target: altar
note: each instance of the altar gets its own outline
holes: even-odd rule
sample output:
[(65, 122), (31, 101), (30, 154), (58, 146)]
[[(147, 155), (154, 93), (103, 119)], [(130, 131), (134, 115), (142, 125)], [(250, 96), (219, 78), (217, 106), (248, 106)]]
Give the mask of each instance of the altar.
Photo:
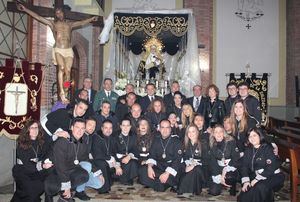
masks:
[(126, 84), (131, 83), (135, 85), (137, 94), (144, 95), (144, 88), (147, 83), (152, 83), (156, 85), (158, 95), (163, 95), (169, 92), (169, 84), (174, 80), (178, 81), (181, 86), (181, 91), (188, 96), (191, 96), (193, 86), (200, 83), (200, 73), (197, 35), (196, 31), (195, 20), (191, 10), (187, 9), (181, 10), (157, 10), (153, 11), (135, 10), (114, 10), (104, 22), (104, 28), (99, 38), (101, 44), (104, 44), (111, 40), (109, 59), (104, 71), (104, 77), (112, 78), (115, 83), (115, 89), (118, 93), (122, 94)]

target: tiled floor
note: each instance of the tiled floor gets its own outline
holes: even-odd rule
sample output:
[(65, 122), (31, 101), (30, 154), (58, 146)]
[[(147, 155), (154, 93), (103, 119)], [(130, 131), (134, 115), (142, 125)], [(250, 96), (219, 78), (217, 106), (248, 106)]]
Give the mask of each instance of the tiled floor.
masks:
[[(200, 196), (194, 196), (190, 194), (185, 194), (177, 197), (177, 194), (173, 193), (168, 190), (165, 192), (156, 192), (149, 188), (144, 188), (142, 185), (135, 183), (134, 186), (128, 186), (122, 185), (118, 183), (115, 183), (112, 188), (111, 192), (108, 194), (103, 194), (99, 195), (95, 190), (89, 189), (87, 190), (87, 194), (92, 198), (91, 202), (102, 201), (107, 201), (111, 202), (116, 201), (120, 201), (124, 202), (131, 201), (236, 201), (236, 197), (233, 197), (229, 195), (228, 191), (224, 190), (221, 196), (212, 196), (207, 194), (207, 189), (204, 189)], [(276, 193), (275, 200), (278, 201), (289, 201), (289, 189), (288, 180), (283, 188), (279, 191), (281, 192)], [(8, 194), (4, 195), (0, 195), (0, 202), (8, 202), (11, 198), (13, 194)], [(58, 200), (55, 196), (54, 201)], [(82, 200), (76, 199), (77, 202)]]

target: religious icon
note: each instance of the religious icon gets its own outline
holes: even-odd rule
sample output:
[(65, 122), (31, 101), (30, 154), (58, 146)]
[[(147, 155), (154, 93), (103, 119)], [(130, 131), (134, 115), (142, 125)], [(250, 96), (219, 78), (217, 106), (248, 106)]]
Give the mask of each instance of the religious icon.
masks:
[(142, 77), (142, 78), (146, 78), (146, 74), (149, 74), (149, 78), (157, 78), (156, 74), (157, 75), (161, 76), (160, 77), (161, 80), (164, 72), (165, 74), (165, 68), (163, 59), (162, 54), (163, 43), (157, 38), (153, 37), (149, 39), (144, 43), (144, 47), (146, 51), (144, 53), (138, 69), (140, 73), (141, 71)]
[(22, 116), (27, 114), (28, 93), (28, 87), (26, 84), (18, 83), (7, 83), (5, 87), (5, 93), (4, 114), (8, 116)]
[(71, 69), (73, 62), (74, 55), (73, 50), (71, 44), (71, 34), (72, 30), (80, 27), (93, 21), (97, 21), (98, 17), (95, 16), (91, 18), (85, 20), (77, 21), (71, 22), (73, 21), (66, 21), (64, 12), (63, 8), (55, 8), (55, 20), (50, 20), (43, 17), (34, 12), (23, 5), (17, 2), (17, 8), (21, 11), (25, 12), (40, 22), (44, 24), (49, 26), (52, 31), (55, 40), (55, 44), (53, 48), (52, 54), (53, 58), (53, 63), (58, 66), (58, 83), (59, 95), (63, 103), (67, 104), (69, 101), (68, 95), (69, 89), (65, 87), (66, 83), (71, 83)]

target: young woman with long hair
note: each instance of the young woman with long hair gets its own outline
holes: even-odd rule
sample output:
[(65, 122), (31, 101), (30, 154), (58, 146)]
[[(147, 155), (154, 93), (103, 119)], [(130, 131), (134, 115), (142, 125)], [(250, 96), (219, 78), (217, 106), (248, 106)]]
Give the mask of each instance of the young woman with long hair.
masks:
[(50, 148), (49, 144), (44, 140), (44, 136), (43, 131), (39, 122), (31, 119), (27, 121), (24, 127), (21, 131), (17, 140), (17, 152), (16, 150), (17, 160), (16, 164), (13, 168), (12, 171), (16, 184), (16, 190), (11, 201), (15, 202), (32, 201), (32, 202), (41, 201), (40, 197), (44, 191), (44, 181), (47, 174), (46, 170), (53, 166), (52, 162), (49, 160)]
[(212, 174), (212, 182), (209, 191), (210, 195), (220, 195), (222, 190), (222, 185), (230, 188), (230, 195), (236, 195), (237, 169), (237, 162), (239, 158), (239, 152), (234, 139), (230, 136), (226, 134), (224, 129), (222, 125), (216, 125), (213, 129), (213, 133), (210, 137), (210, 155), (211, 161), (210, 166)]
[(208, 155), (208, 149), (207, 144), (202, 144), (200, 141), (198, 127), (192, 124), (186, 128), (186, 131), (184, 141), (184, 148), (183, 159), (185, 166), (185, 171), (182, 175), (179, 183), (178, 194), (187, 193), (192, 193), (198, 195), (201, 193), (203, 185), (205, 182), (204, 172), (202, 167), (203, 161), (208, 158), (204, 157)]

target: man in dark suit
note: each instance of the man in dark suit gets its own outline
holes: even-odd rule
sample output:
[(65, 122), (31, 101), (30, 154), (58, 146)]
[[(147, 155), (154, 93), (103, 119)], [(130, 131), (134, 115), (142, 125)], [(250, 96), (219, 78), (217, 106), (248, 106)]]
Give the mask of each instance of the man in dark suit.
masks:
[(79, 93), (84, 89), (85, 90), (88, 92), (88, 101), (91, 106), (93, 106), (93, 104), (94, 98), (97, 92), (96, 90), (92, 89), (92, 79), (89, 77), (85, 77), (87, 78), (84, 78), (83, 84), (83, 88), (76, 90), (74, 96), (75, 99), (78, 98)]
[[(164, 103), (166, 108), (171, 105), (174, 104), (174, 93), (177, 91), (181, 92), (180, 91), (180, 86), (178, 82), (179, 81), (173, 81), (171, 85), (171, 91), (170, 93), (165, 95), (163, 99)], [(182, 95), (182, 103), (184, 103), (186, 98), (182, 93), (183, 97)]]
[(154, 84), (150, 83), (149, 82), (146, 86), (146, 90), (147, 96), (146, 94), (143, 98), (142, 96), (141, 103), (140, 102), (142, 109), (142, 110), (144, 113), (147, 112), (147, 109), (151, 102), (153, 100), (157, 98), (159, 99), (163, 99), (159, 96), (155, 95), (156, 91), (156, 88)]
[(205, 107), (206, 99), (207, 101), (206, 97), (202, 96), (202, 86), (200, 85), (195, 85), (193, 88), (193, 96), (187, 99), (187, 103), (189, 103), (193, 108), (195, 112), (199, 114), (204, 116)]

